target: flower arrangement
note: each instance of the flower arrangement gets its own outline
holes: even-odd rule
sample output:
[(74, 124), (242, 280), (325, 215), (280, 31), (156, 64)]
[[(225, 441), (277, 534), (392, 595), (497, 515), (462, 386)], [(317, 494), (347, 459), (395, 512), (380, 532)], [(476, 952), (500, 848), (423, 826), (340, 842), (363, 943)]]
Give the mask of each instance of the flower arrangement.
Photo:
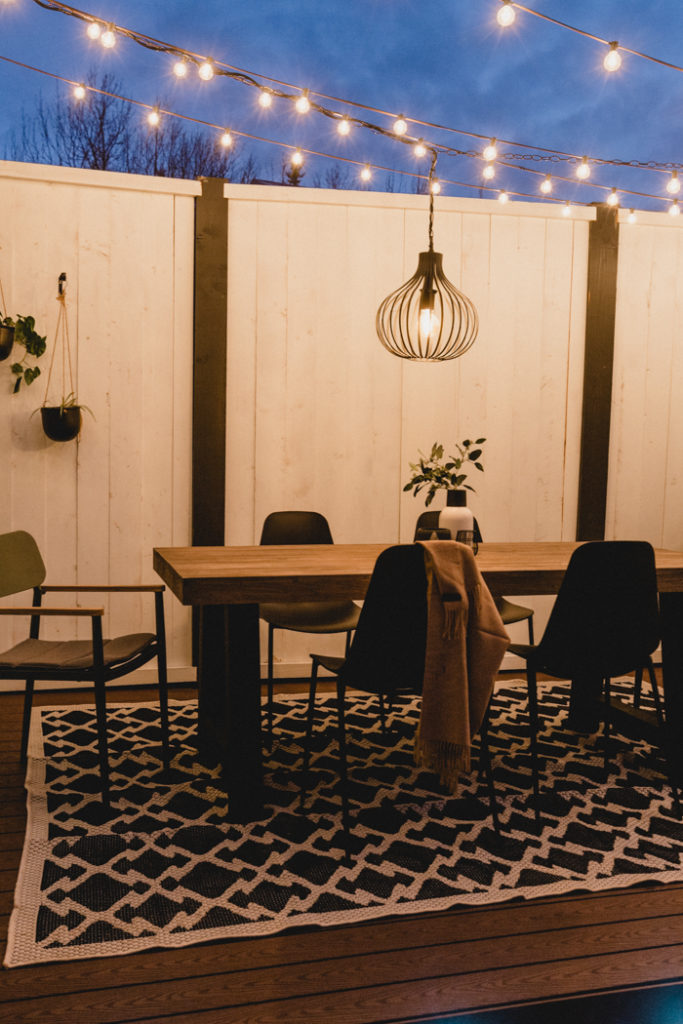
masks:
[(413, 491), (415, 497), (423, 488), (427, 489), (424, 505), (429, 506), (440, 489), (451, 490), (466, 489), (474, 492), (475, 488), (466, 482), (468, 472), (462, 472), (463, 468), (469, 469), (473, 465), (476, 470), (483, 472), (484, 468), (480, 460), (485, 437), (476, 440), (466, 439), (454, 446), (458, 454), (445, 455), (444, 445), (435, 442), (428, 457), (419, 451), (420, 458), (418, 462), (409, 464), (412, 472), (411, 478), (403, 487), (404, 491)]

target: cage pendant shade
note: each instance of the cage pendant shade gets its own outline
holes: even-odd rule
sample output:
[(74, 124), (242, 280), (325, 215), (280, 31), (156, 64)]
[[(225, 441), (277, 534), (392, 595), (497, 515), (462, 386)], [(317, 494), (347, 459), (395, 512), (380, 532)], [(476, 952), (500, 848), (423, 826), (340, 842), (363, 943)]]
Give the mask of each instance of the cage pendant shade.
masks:
[(445, 361), (459, 357), (472, 346), (478, 334), (478, 316), (473, 303), (450, 282), (443, 272), (442, 254), (433, 250), (430, 237), (430, 250), (419, 254), (417, 270), (411, 278), (382, 302), (376, 315), (376, 328), (380, 341), (389, 352), (401, 358), (423, 361)]

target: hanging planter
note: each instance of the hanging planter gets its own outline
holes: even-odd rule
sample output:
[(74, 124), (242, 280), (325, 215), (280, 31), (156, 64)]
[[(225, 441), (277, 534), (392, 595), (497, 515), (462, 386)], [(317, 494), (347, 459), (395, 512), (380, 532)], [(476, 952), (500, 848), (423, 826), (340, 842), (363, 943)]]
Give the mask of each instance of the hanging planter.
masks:
[[(79, 436), (82, 425), (82, 409), (90, 410), (78, 402), (73, 382), (66, 302), (66, 274), (62, 273), (59, 278), (57, 299), (60, 304), (55, 335), (55, 343), (49, 368), (44, 402), (40, 409), (43, 431), (49, 439), (58, 442), (67, 442), (75, 439)], [(55, 354), (61, 348), (62, 378), (61, 401), (57, 404), (49, 404), (48, 399)], [(66, 384), (68, 376), (69, 390), (66, 394)]]
[(31, 316), (19, 316), (13, 317), (9, 315), (1, 280), (0, 278), (0, 362), (8, 359), (13, 350), (15, 344), (23, 346), (25, 352), (20, 362), (16, 362), (11, 365), (11, 370), (15, 378), (13, 393), (17, 392), (23, 382), (29, 385), (40, 373), (39, 367), (26, 364), (27, 356), (38, 358), (45, 352), (46, 339), (35, 331), (35, 319)]
[[(7, 359), (11, 353), (14, 344), (15, 328), (13, 324), (1, 322), (0, 325), (0, 361)], [(9, 320), (11, 318), (5, 318)]]

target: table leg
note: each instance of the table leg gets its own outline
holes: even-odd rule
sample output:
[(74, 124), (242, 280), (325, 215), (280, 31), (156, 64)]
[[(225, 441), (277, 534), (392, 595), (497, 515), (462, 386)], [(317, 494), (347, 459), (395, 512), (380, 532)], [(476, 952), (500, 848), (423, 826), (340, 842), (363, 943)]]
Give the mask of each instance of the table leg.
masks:
[(256, 820), (262, 816), (262, 786), (259, 630), (258, 605), (250, 605), (202, 606), (200, 613), (199, 648), (198, 750), (200, 759), (210, 764), (221, 763), (229, 799), (229, 820), (240, 822)]

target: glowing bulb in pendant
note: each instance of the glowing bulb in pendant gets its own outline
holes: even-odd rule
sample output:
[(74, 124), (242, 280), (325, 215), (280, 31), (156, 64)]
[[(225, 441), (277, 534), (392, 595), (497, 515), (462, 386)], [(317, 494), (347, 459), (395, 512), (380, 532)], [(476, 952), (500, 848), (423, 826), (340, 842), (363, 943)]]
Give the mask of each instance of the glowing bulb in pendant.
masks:
[(306, 91), (301, 96), (299, 96), (295, 103), (295, 107), (298, 112), (302, 114), (308, 113), (310, 110), (310, 102)]
[(87, 28), (87, 34), (90, 39), (95, 40), (100, 38), (102, 29), (100, 24), (97, 22), (90, 22)]
[(428, 342), (436, 337), (440, 328), (440, 318), (433, 308), (428, 307), (419, 309), (419, 333), (420, 341), (424, 343)]
[(679, 194), (681, 185), (678, 178), (678, 174), (675, 169), (672, 173), (671, 177), (667, 183), (666, 188), (668, 193), (674, 195)]
[(552, 191), (552, 182), (550, 174), (548, 174), (541, 183), (540, 188), (541, 192), (545, 194), (550, 194)]
[(622, 63), (622, 58), (619, 52), (617, 42), (610, 42), (610, 48), (604, 59), (603, 64), (604, 69), (609, 72), (613, 72), (619, 69)]
[(581, 161), (577, 166), (576, 171), (576, 175), (579, 179), (583, 180), (587, 179), (590, 175), (590, 167), (588, 163), (587, 157), (584, 156)]
[(100, 40), (103, 47), (110, 49), (114, 47), (116, 43), (116, 37), (113, 26), (109, 25), (101, 35)]
[(509, 27), (514, 21), (516, 16), (516, 12), (510, 0), (503, 0), (503, 4), (497, 14), (497, 22), (502, 27)]
[(399, 115), (399, 116), (394, 123), (393, 128), (394, 133), (401, 136), (407, 133), (408, 127), (403, 115)]
[(484, 160), (489, 161), (494, 161), (497, 157), (498, 153), (497, 152), (496, 140), (494, 137), (484, 149), (482, 153)]
[(209, 81), (213, 79), (215, 73), (213, 65), (210, 60), (206, 60), (199, 65), (198, 72), (199, 77), (204, 81)]
[(263, 108), (267, 108), (271, 107), (272, 103), (272, 94), (268, 90), (264, 89), (260, 91), (259, 99), (259, 103)]

